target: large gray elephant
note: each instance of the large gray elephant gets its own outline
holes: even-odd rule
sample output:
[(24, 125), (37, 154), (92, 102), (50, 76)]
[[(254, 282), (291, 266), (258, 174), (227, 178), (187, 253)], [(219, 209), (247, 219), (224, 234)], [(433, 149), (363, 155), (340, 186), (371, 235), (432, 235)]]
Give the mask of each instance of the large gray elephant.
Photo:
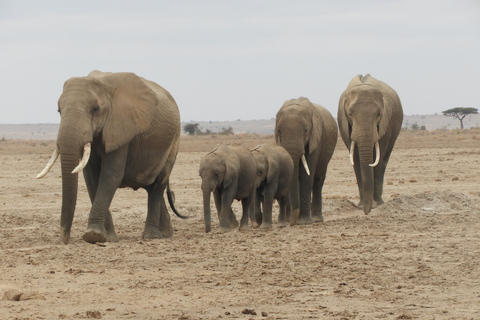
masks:
[(203, 194), (204, 215), (206, 232), (211, 232), (211, 220), (210, 197), (211, 193), (214, 192), (214, 199), (219, 219), (220, 232), (225, 233), (238, 226), (237, 221), (231, 207), (234, 199), (242, 200), (242, 214), (240, 230), (244, 230), (248, 229), (250, 207), (253, 203), (256, 172), (256, 166), (255, 161), (249, 149), (242, 145), (234, 144), (229, 145), (221, 145), (217, 147), (202, 158), (200, 164), (199, 173), (202, 179), (201, 187)]
[(354, 168), (360, 196), (359, 208), (363, 208), (365, 214), (369, 213), (372, 207), (383, 203), (382, 196), (385, 170), (397, 137), (401, 129), (403, 118), (403, 112), (400, 100), (396, 92), (386, 84), (367, 74), (366, 76), (359, 75), (353, 78), (340, 97), (338, 111), (338, 122), (341, 136), (345, 144), (350, 151), (350, 160)]
[(314, 222), (323, 222), (322, 207), (322, 191), (328, 164), (333, 154), (337, 141), (338, 131), (336, 123), (329, 111), (319, 105), (313, 104), (307, 98), (302, 97), (286, 101), (276, 115), (275, 139), (277, 143), (285, 148), (292, 157), (294, 164), (294, 171), (290, 191), (292, 210), (289, 224), (310, 224)]
[(261, 144), (253, 149), (252, 153), (256, 161), (257, 172), (255, 201), (254, 212), (254, 217), (260, 228), (272, 228), (272, 210), (274, 198), (278, 201), (280, 211), (278, 217), (278, 222), (281, 227), (286, 226), (286, 219), (290, 218), (291, 211), (290, 202), (290, 186), (293, 174), (294, 166), (293, 161), (289, 153), (282, 147), (277, 145)]
[(135, 189), (144, 188), (148, 194), (148, 211), (142, 238), (147, 239), (173, 236), (173, 230), (164, 200), (164, 192), (166, 188), (170, 204), (174, 210), (169, 184), (169, 177), (173, 167), (179, 147), (180, 119), (178, 108), (172, 96), (162, 87), (133, 73), (105, 73), (93, 70), (87, 77), (74, 77), (65, 82), (58, 104), (58, 110), (61, 116), (56, 148), (47, 166), (36, 178), (41, 178), (50, 170), (58, 156), (61, 155), (62, 185), (61, 238), (66, 245), (69, 241), (72, 222), (77, 198), (78, 174), (82, 169), (92, 205), (89, 216), (87, 228), (82, 238), (89, 243), (112, 241), (118, 241), (109, 207), (117, 188), (128, 187)]

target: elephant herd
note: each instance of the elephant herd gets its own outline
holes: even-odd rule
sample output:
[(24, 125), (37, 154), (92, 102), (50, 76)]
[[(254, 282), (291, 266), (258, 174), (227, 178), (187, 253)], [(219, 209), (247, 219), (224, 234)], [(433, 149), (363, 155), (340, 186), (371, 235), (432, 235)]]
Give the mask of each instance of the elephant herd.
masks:
[[(278, 222), (280, 226), (322, 222), (322, 190), (328, 166), (336, 145), (338, 130), (350, 153), (350, 160), (354, 168), (360, 196), (359, 206), (367, 214), (377, 205), (383, 203), (382, 194), (384, 173), (396, 139), (400, 131), (403, 118), (402, 106), (396, 92), (386, 84), (368, 75), (353, 78), (340, 98), (337, 117), (338, 125), (327, 110), (303, 97), (286, 101), (276, 115), (275, 144), (262, 144), (251, 150), (242, 145), (220, 145), (201, 158), (199, 171), (202, 181), (205, 227), (206, 232), (212, 231), (210, 200), (212, 192), (219, 221), (219, 232), (227, 232), (239, 226), (231, 206), (234, 199), (242, 201), (241, 230), (247, 229), (251, 220), (262, 228), (272, 228), (272, 210), (274, 199), (278, 200), (279, 208)], [(117, 188), (129, 187), (135, 189), (144, 188), (148, 195), (147, 214), (142, 239), (172, 237), (173, 230), (164, 198), (165, 190), (171, 208), (180, 218), (187, 218), (176, 211), (169, 183), (169, 178), (178, 153), (181, 127), (178, 107), (172, 96), (162, 87), (133, 73), (106, 73), (93, 70), (88, 76), (71, 78), (65, 82), (58, 104), (61, 120), (55, 149), (49, 162), (37, 178), (45, 176), (60, 155), (62, 178), (61, 238), (65, 245), (69, 242), (77, 195), (78, 173), (82, 170), (92, 205), (83, 239), (89, 243), (118, 241), (109, 207)]]

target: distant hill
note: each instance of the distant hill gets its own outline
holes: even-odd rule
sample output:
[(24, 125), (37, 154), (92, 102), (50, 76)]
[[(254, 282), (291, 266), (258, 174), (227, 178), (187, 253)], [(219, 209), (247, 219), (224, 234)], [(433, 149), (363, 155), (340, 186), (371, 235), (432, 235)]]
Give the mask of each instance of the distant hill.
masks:
[[(199, 123), (199, 128), (203, 131), (209, 130), (212, 132), (219, 132), (225, 128), (232, 127), (234, 133), (267, 134), (274, 134), (275, 118), (267, 120), (247, 120), (225, 121), (198, 121), (182, 122), (182, 134), (184, 134), (183, 130), (183, 126), (188, 123)], [(59, 124), (0, 124), (0, 139), (49, 140), (56, 140)], [(410, 115), (404, 117), (403, 127), (410, 129), (415, 123), (419, 128), (425, 126), (425, 130), (448, 129), (459, 129), (460, 125), (459, 120), (441, 115)], [(480, 114), (467, 116), (464, 120), (464, 124), (465, 128), (480, 127)]]

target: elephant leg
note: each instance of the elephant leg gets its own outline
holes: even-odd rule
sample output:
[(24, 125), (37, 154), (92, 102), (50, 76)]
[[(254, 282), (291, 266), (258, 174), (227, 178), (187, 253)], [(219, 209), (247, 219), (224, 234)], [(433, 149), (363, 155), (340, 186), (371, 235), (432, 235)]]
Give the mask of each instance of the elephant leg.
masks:
[(253, 200), (253, 196), (252, 195), (248, 197), (241, 200), (242, 204), (242, 214), (239, 231), (240, 230), (242, 231), (250, 229), (249, 228), (249, 213), (251, 205)]
[(231, 231), (231, 224), (233, 217), (236, 220), (235, 216), (231, 208), (233, 201), (234, 196), (232, 190), (224, 189), (221, 195), (221, 209), (219, 215), (219, 232), (224, 233)]
[(217, 212), (217, 216), (219, 220), (220, 218), (220, 214), (222, 206), (221, 196), (219, 192), (218, 191), (214, 191), (214, 199), (215, 205)]
[(382, 198), (383, 191), (384, 177), (385, 172), (386, 168), (386, 162), (382, 161), (380, 161), (378, 165), (374, 168), (374, 201), (375, 201), (377, 205), (383, 204), (384, 202)]
[(266, 229), (272, 228), (272, 217), (273, 203), (274, 197), (273, 186), (269, 185), (267, 185), (264, 190), (263, 207), (263, 212), (261, 228)]
[(232, 208), (230, 208), (230, 228), (233, 229), (237, 228), (239, 225), (239, 224), (234, 213)]
[[(110, 225), (113, 229), (113, 224), (109, 210), (112, 199), (123, 178), (127, 154), (128, 146), (123, 146), (112, 152), (105, 154), (102, 160), (101, 170), (91, 210), (89, 216), (87, 228), (83, 236), (83, 240), (90, 243), (105, 242), (111, 237), (105, 228)], [(88, 178), (93, 185), (95, 178), (92, 177)], [(110, 234), (113, 231), (113, 230), (109, 230)]]
[(300, 200), (300, 212), (296, 223), (300, 225), (307, 224), (312, 224), (312, 219), (310, 213), (311, 203), (312, 181), (311, 176), (306, 173), (302, 166), (299, 174), (300, 176), (299, 182)]
[(173, 228), (171, 224), (170, 217), (167, 210), (164, 197), (164, 192), (166, 187), (166, 183), (161, 183), (162, 178), (157, 177), (156, 181), (150, 186), (146, 188), (148, 194), (147, 217), (145, 223), (145, 227), (142, 236), (143, 239), (153, 239), (168, 238), (173, 236)]
[(312, 217), (313, 222), (323, 222), (324, 220), (322, 212), (322, 192), (325, 179), (326, 175), (326, 169), (318, 172), (316, 178), (313, 183), (312, 194), (312, 205), (311, 209)]
[(278, 223), (280, 227), (286, 227), (287, 223), (286, 225), (287, 218), (286, 216), (287, 208), (287, 201), (286, 197), (279, 197), (277, 201), (278, 201), (279, 207)]
[(263, 196), (260, 188), (259, 187), (256, 191), (255, 204), (254, 206), (255, 220), (258, 226), (260, 226), (262, 223), (263, 214), (262, 211), (261, 204), (263, 201)]
[[(97, 161), (91, 159), (83, 171), (84, 178), (92, 205), (93, 205), (97, 191), (98, 187), (100, 172), (100, 167)], [(118, 242), (119, 239), (117, 234), (115, 233), (112, 216), (110, 210), (105, 211), (105, 228), (107, 241), (112, 242)]]

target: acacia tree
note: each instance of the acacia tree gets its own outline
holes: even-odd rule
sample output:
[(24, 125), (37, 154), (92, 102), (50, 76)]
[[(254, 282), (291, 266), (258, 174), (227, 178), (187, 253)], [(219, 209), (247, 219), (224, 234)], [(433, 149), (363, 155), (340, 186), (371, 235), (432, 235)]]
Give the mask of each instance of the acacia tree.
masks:
[(478, 110), (477, 108), (467, 107), (458, 107), (450, 109), (441, 112), (446, 116), (453, 117), (459, 119), (461, 128), (462, 130), (464, 129), (463, 120), (467, 115), (474, 114), (478, 114)]
[(199, 123), (187, 123), (189, 124), (185, 124), (183, 128), (184, 132), (189, 134), (190, 135), (198, 134), (200, 130), (199, 127)]

